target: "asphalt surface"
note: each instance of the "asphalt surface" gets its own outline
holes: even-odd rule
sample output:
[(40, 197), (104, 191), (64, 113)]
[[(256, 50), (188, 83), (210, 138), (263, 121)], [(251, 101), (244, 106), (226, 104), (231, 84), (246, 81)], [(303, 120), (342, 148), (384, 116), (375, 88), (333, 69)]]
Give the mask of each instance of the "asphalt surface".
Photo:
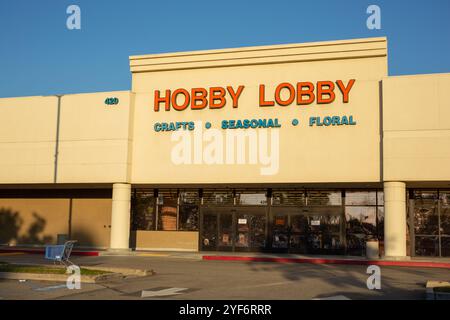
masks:
[[(122, 256), (74, 257), (73, 262), (81, 266), (102, 266), (153, 269), (156, 275), (144, 277), (134, 277), (97, 284), (85, 284), (78, 290), (70, 290), (61, 282), (36, 281), (0, 280), (0, 299), (149, 299), (217, 299), (230, 300), (253, 299), (259, 300), (290, 299), (288, 300), (325, 298), (341, 296), (351, 299), (425, 299), (425, 281), (432, 280), (450, 281), (450, 273), (448, 269), (427, 268), (381, 267), (381, 290), (368, 290), (366, 283), (368, 276), (366, 266), (338, 265), (290, 264), (256, 262), (203, 261), (198, 259), (177, 258), (154, 255), (155, 256)], [(9, 255), (1, 254), (0, 261), (21, 263), (42, 263), (46, 262), (38, 255)]]

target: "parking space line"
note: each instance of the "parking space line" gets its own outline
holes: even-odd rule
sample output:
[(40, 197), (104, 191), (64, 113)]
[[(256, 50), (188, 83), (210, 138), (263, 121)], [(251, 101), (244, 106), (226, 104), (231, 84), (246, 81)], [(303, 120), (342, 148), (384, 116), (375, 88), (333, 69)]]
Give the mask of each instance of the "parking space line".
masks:
[(59, 285), (44, 287), (34, 289), (34, 291), (40, 291), (40, 292), (44, 291), (48, 291), (60, 289), (67, 288), (67, 285), (65, 284), (61, 285)]

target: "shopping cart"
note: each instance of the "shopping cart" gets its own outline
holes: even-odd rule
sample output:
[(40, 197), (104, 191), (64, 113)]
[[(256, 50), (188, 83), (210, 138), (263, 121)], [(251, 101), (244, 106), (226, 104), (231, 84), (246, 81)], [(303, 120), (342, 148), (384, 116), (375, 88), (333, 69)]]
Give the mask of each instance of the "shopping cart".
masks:
[(74, 264), (69, 260), (74, 244), (78, 241), (74, 240), (69, 240), (71, 241), (66, 241), (64, 245), (54, 245), (46, 246), (45, 251), (45, 259), (51, 260), (55, 263), (58, 262), (66, 267)]

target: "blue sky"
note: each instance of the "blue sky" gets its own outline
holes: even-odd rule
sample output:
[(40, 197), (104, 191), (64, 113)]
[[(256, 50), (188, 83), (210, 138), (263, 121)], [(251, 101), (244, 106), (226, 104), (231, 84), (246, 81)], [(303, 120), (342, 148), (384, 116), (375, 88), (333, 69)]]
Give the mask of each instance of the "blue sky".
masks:
[[(446, 72), (450, 72), (450, 0), (411, 1), (403, 0), (377, 1), (354, 0), (288, 1), (242, 0), (202, 1), (102, 0), (0, 0), (0, 97), (56, 94), (130, 89), (131, 83), (128, 61), (128, 55), (208, 49), (370, 37), (387, 36), (389, 48), (389, 75)], [(382, 30), (369, 30), (366, 26), (366, 9), (372, 3), (381, 7)], [(66, 9), (71, 3), (81, 7), (81, 30), (67, 30), (66, 25)]]

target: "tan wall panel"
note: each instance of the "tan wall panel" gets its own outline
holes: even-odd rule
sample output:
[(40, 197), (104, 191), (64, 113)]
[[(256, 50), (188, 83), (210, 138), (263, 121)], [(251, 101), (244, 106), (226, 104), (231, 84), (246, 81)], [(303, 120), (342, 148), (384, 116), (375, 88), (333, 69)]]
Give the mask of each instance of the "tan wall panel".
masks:
[(136, 231), (136, 249), (147, 250), (162, 250), (160, 251), (168, 250), (191, 251), (198, 251), (198, 241), (199, 239), (198, 232), (176, 231)]
[(450, 98), (448, 94), (448, 88), (450, 88), (450, 74), (436, 74), (430, 75), (390, 77), (383, 80), (383, 123), (384, 137), (383, 141), (384, 147), (384, 179), (388, 181), (450, 181), (450, 117)]
[[(127, 90), (120, 92), (106, 92), (87, 94), (81, 94), (64, 96), (62, 100), (60, 140), (60, 149), (58, 169), (58, 183), (92, 182), (127, 182), (129, 128), (130, 94)], [(105, 99), (109, 97), (115, 97), (119, 98), (119, 104), (110, 106), (105, 104)]]
[(8, 98), (0, 99), (0, 118), (2, 122), (0, 129), (0, 183), (48, 183), (53, 181), (54, 156), (56, 136), (57, 102), (57, 97), (38, 97)]
[(71, 226), (72, 234), (71, 238), (78, 241), (77, 245), (89, 247), (109, 247), (110, 234), (112, 199), (75, 199), (72, 200), (72, 224)]
[(8, 243), (13, 245), (20, 244), (31, 244), (35, 245), (44, 244), (55, 244), (57, 239), (57, 234), (68, 234), (69, 210), (69, 199), (0, 199), (0, 243)]
[(44, 97), (42, 96), (35, 96), (31, 97), (7, 98), (0, 99), (0, 114), (2, 121), (2, 125), (0, 128), (0, 142), (19, 142), (54, 141), (56, 136), (56, 124), (57, 98), (53, 96)]
[(60, 142), (60, 159), (58, 167), (58, 183), (103, 183), (126, 182), (127, 178), (128, 163), (127, 162), (128, 142), (124, 140), (123, 141), (115, 140), (92, 140), (90, 141), (64, 141)]
[(17, 143), (0, 143), (0, 183), (6, 184), (9, 183), (52, 183), (54, 175), (54, 164), (55, 142), (19, 142)]

